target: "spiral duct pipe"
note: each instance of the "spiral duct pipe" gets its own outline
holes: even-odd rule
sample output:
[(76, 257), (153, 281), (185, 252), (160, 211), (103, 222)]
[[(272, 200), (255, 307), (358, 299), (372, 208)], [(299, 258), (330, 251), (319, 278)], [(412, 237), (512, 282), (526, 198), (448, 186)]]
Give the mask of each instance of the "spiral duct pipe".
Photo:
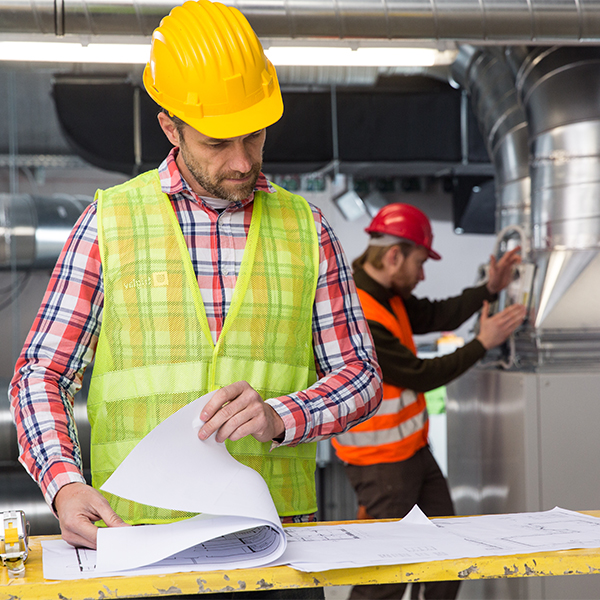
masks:
[[(512, 0), (501, 2), (490, 0), (329, 0), (316, 3), (305, 0), (276, 0), (268, 2), (238, 0), (225, 3), (235, 5), (246, 15), (259, 36), (294, 38), (311, 37), (342, 38), (368, 38), (499, 43), (507, 42), (544, 44), (594, 41), (600, 34), (600, 5), (594, 0)], [(114, 2), (107, 0), (92, 2), (85, 0), (4, 0), (0, 5), (0, 32), (36, 33), (57, 35), (76, 34), (88, 36), (105, 35), (149, 36), (160, 21), (180, 1), (152, 0)]]
[(517, 62), (516, 85), (528, 117), (531, 149), (531, 162), (533, 246), (537, 250), (564, 249), (584, 249), (600, 247), (600, 47), (581, 48), (553, 47), (535, 49)]
[(472, 107), (478, 121), (495, 173), (495, 184), (497, 201), (496, 220), (496, 233), (510, 226), (519, 226), (529, 238), (530, 233), (531, 207), (527, 122), (524, 111), (518, 100), (513, 73), (498, 49), (477, 48), (466, 45), (461, 47), (456, 60), (452, 67), (452, 76), (470, 95)]
[(537, 267), (534, 289), (531, 325), (535, 333), (539, 362), (570, 363), (577, 362), (595, 365), (600, 357), (600, 310), (594, 300), (600, 292), (600, 47), (553, 47), (545, 48), (507, 48), (507, 56), (515, 75), (516, 88), (528, 122), (530, 158), (532, 224), (532, 251)]
[(44, 196), (33, 196), (26, 194), (0, 194), (0, 269), (40, 269), (53, 267), (74, 224), (91, 199), (89, 197), (64, 195)]

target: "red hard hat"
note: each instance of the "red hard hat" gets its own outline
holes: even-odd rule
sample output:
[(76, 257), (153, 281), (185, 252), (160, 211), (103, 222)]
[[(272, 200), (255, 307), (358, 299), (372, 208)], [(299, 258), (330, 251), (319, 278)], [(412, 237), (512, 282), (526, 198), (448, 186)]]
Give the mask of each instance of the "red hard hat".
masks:
[(376, 214), (371, 223), (365, 230), (368, 233), (378, 233), (390, 235), (408, 240), (427, 249), (429, 258), (437, 261), (442, 257), (431, 248), (433, 237), (430, 221), (422, 211), (412, 205), (401, 203), (393, 203), (385, 206)]

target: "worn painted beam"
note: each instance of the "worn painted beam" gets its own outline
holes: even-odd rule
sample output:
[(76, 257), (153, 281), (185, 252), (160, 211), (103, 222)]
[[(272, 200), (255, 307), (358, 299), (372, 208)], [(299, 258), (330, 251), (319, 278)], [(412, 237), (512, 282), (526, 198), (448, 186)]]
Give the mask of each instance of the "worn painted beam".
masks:
[[(183, 573), (129, 577), (112, 577), (64, 581), (43, 580), (41, 540), (46, 539), (57, 539), (58, 535), (30, 538), (30, 554), (26, 567), (26, 576), (21, 579), (9, 579), (6, 568), (0, 568), (0, 600), (105, 600), (112, 598), (171, 596), (181, 594), (207, 594), (224, 591), (243, 591), (382, 583), (552, 576), (600, 573), (600, 549), (588, 549), (470, 559), (450, 560), (400, 565), (335, 570), (315, 573), (303, 573), (287, 567), (275, 567), (207, 572)], [(600, 517), (600, 511), (584, 511), (588, 514)]]

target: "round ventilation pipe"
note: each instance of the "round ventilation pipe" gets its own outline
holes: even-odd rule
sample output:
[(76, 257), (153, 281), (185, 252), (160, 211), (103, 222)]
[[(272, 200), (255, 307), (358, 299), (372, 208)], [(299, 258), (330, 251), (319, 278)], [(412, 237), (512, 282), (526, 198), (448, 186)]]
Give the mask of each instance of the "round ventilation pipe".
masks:
[(533, 243), (533, 250), (581, 250), (600, 247), (600, 47), (553, 47), (532, 49), (526, 54), (516, 49), (507, 51), (516, 69), (516, 86), (527, 116), (529, 129)]
[(65, 242), (73, 226), (85, 208), (91, 201), (90, 197), (64, 195), (42, 196), (34, 196), (26, 194), (0, 194), (0, 269), (38, 269), (53, 268)]
[(524, 111), (519, 103), (513, 75), (501, 52), (497, 49), (477, 48), (470, 46), (461, 46), (457, 59), (452, 68), (452, 77), (467, 91), (490, 157), (495, 169), (496, 207), (496, 233), (510, 226), (518, 226), (530, 237), (531, 206), (527, 122)]

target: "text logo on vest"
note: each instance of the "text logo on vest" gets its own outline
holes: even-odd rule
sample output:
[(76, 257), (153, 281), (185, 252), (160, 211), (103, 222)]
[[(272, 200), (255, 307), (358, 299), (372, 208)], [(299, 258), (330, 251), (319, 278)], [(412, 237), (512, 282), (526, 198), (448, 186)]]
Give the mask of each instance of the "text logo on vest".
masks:
[(164, 287), (168, 286), (168, 273), (164, 271), (162, 272), (155, 272), (150, 276), (139, 278), (135, 278), (123, 284), (125, 289), (137, 288), (138, 289), (151, 286), (158, 287)]

